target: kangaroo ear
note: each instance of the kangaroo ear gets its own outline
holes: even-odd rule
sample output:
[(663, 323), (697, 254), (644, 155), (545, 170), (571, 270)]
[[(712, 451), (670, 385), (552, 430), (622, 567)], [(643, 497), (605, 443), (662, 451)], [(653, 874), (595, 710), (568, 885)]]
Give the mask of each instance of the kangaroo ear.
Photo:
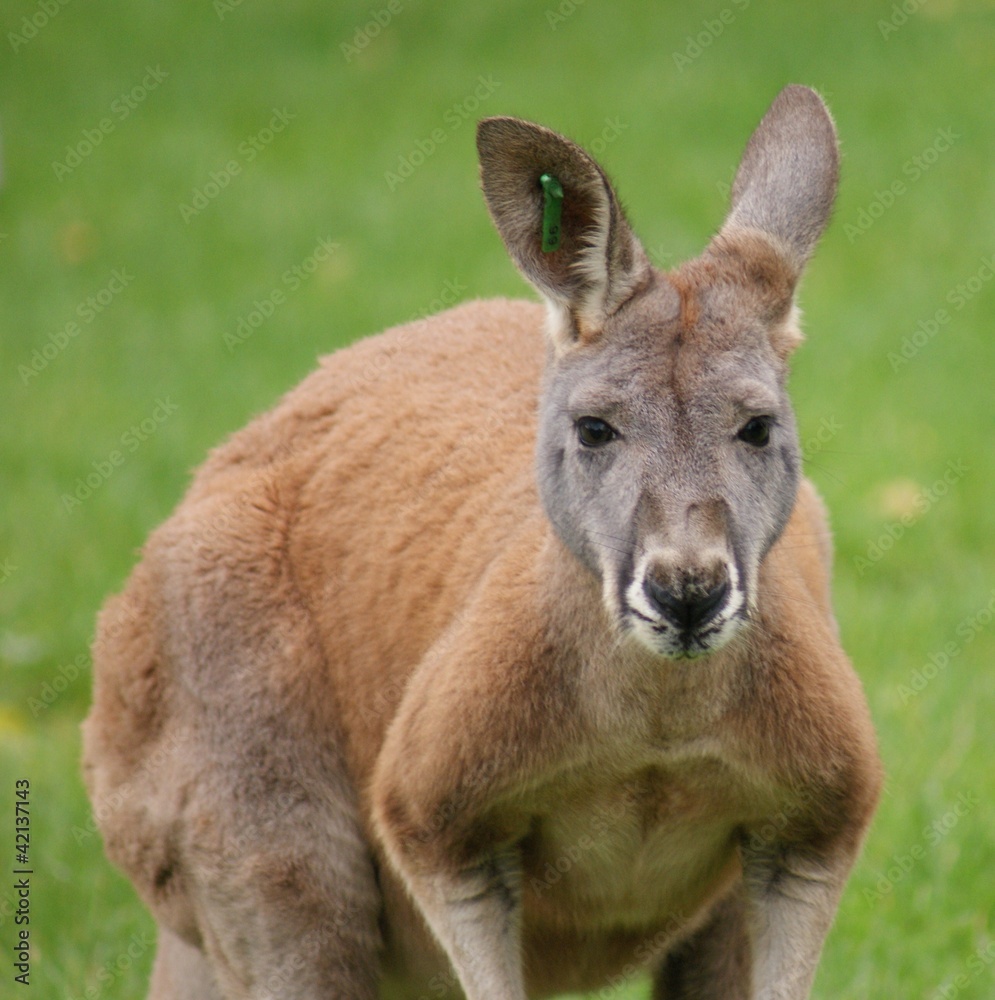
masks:
[(792, 285), (797, 281), (828, 221), (838, 187), (839, 155), (835, 127), (827, 108), (817, 93), (807, 87), (792, 85), (781, 91), (752, 135), (746, 147), (732, 187), (731, 209), (716, 242), (742, 242), (743, 230), (758, 231), (770, 239), (789, 272)]
[[(508, 117), (482, 119), (476, 132), (483, 191), (491, 216), (516, 266), (546, 299), (550, 314), (550, 330), (556, 349), (563, 351), (574, 343), (595, 339), (607, 319), (650, 277), (651, 265), (627, 222), (612, 187), (600, 167), (577, 145), (543, 126)], [(548, 196), (540, 179), (544, 174), (556, 179), (562, 191), (557, 249), (543, 251), (544, 207)]]

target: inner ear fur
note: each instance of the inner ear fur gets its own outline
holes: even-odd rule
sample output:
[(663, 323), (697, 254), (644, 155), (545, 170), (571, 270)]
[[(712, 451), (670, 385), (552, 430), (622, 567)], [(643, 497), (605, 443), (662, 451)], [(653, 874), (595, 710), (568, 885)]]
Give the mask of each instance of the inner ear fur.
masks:
[[(608, 318), (650, 277), (651, 269), (643, 249), (632, 232), (613, 187), (599, 165), (578, 145), (542, 126), (507, 116), (481, 120), (478, 126), (477, 141), (483, 191), (491, 216), (516, 266), (546, 299), (551, 315), (551, 334), (558, 347), (597, 336)], [(554, 176), (563, 188), (560, 247), (553, 252), (542, 252), (543, 191), (539, 179), (545, 172)]]
[(839, 173), (839, 154), (835, 126), (826, 106), (816, 92), (806, 87), (791, 85), (781, 91), (748, 141), (732, 187), (730, 211), (721, 232), (727, 234), (740, 230), (753, 230), (764, 234), (781, 253), (797, 281), (826, 225), (835, 200)]
[(804, 339), (800, 326), (801, 313), (794, 298), (798, 275), (781, 250), (764, 232), (747, 229), (735, 229), (718, 234), (709, 246), (707, 257), (725, 273), (725, 279), (742, 289), (752, 314), (767, 328), (768, 339), (776, 355), (785, 361)]
[[(653, 271), (643, 249), (631, 230), (612, 185), (598, 164), (580, 146), (542, 126), (508, 116), (481, 120), (476, 133), (483, 191), (493, 220), (515, 264), (546, 300), (550, 314), (549, 333), (558, 352), (597, 337), (608, 318), (650, 280)], [(749, 139), (736, 175), (727, 219), (702, 256), (720, 265), (730, 278), (747, 289), (769, 331), (771, 346), (784, 359), (801, 340), (793, 292), (828, 220), (838, 185), (839, 157), (835, 126), (821, 98), (811, 89), (792, 84), (779, 94)], [(563, 189), (560, 247), (551, 253), (542, 252), (543, 191), (539, 178), (546, 172), (556, 177)]]
[(705, 252), (714, 258), (737, 261), (742, 283), (750, 287), (759, 306), (761, 320), (768, 326), (770, 343), (778, 356), (785, 360), (802, 339), (794, 295), (805, 266), (827, 224), (836, 197), (839, 175), (839, 152), (835, 126), (826, 106), (815, 90), (793, 84), (781, 91), (748, 141), (732, 187), (730, 210), (722, 227)]

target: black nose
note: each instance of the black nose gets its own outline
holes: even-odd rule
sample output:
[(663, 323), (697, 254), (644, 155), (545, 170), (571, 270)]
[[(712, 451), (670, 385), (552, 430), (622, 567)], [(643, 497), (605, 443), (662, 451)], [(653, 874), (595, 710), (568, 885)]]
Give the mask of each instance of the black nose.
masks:
[(685, 586), (681, 591), (674, 591), (663, 585), (651, 575), (647, 575), (644, 585), (645, 591), (652, 605), (664, 616), (683, 631), (689, 631), (704, 625), (716, 615), (727, 597), (729, 586), (726, 579), (710, 589), (694, 585)]

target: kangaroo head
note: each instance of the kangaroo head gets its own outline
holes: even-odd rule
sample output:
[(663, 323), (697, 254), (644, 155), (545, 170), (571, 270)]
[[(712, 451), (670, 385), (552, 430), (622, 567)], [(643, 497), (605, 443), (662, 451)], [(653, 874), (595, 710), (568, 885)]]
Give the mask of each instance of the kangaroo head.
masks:
[[(601, 168), (576, 144), (540, 126), (509, 117), (486, 118), (477, 129), (483, 188), (490, 212), (514, 262), (547, 301), (548, 357), (540, 404), (536, 467), (541, 501), (559, 537), (599, 580), (611, 616), (659, 655), (689, 658), (717, 649), (733, 638), (756, 611), (759, 568), (793, 510), (801, 471), (795, 419), (785, 388), (788, 356), (799, 340), (794, 290), (830, 212), (837, 186), (838, 154), (834, 125), (821, 99), (808, 88), (789, 86), (778, 96), (747, 144), (733, 187), (730, 213), (702, 255), (667, 274), (653, 268), (624, 216), (616, 195)], [(558, 248), (543, 250), (544, 215), (551, 203), (560, 216)]]

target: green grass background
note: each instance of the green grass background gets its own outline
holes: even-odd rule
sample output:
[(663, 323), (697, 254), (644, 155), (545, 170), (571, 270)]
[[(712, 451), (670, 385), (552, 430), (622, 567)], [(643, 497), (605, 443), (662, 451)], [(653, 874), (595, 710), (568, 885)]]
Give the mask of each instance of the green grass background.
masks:
[[(32, 781), (32, 997), (141, 997), (152, 953), (136, 945), (152, 924), (127, 883), (105, 862), (80, 782), (78, 725), (87, 708), (91, 677), (86, 652), (97, 606), (122, 583), (146, 534), (173, 509), (206, 449), (269, 405), (313, 367), (316, 355), (424, 312), (457, 288), (460, 297), (528, 294), (491, 227), (478, 191), (472, 121), (505, 112), (540, 120), (599, 150), (647, 247), (664, 266), (696, 253), (723, 218), (726, 188), (748, 133), (785, 82), (808, 82), (828, 97), (843, 141), (843, 181), (837, 212), (802, 290), (809, 339), (796, 358), (792, 386), (813, 477), (831, 505), (837, 541), (836, 602), (845, 643), (865, 681), (888, 772), (887, 792), (828, 944), (814, 995), (823, 998), (995, 996), (995, 855), (993, 541), (995, 286), (985, 262), (995, 256), (995, 5), (989, 0), (906, 0), (904, 23), (890, 1), (813, 4), (703, 0), (687, 3), (437, 4), (407, 0), (358, 55), (344, 51), (385, 0), (353, 4), (72, 1), (21, 43), (24, 17), (45, 21), (40, 3), (11, 0), (1, 14), (3, 185), (0, 189), (0, 483), (4, 515), (0, 529), (0, 994), (12, 989), (13, 780)], [(223, 339), (325, 237), (340, 247), (248, 340), (229, 351)], [(177, 407), (82, 504), (67, 511), (63, 499), (161, 400)], [(121, 268), (131, 281), (35, 378), (20, 369)], [(179, 208), (232, 158), (242, 169), (205, 209), (185, 222)], [(384, 176), (440, 127), (446, 139), (393, 191)], [(897, 371), (888, 356), (941, 308), (948, 318)], [(295, 117), (250, 163), (239, 145), (265, 127), (277, 108)], [(53, 167), (107, 116), (115, 126), (69, 174)], [(113, 103), (141, 83), (150, 66), (167, 76), (123, 121)], [(912, 511), (914, 519), (878, 560), (862, 565), (870, 544)], [(967, 467), (923, 513), (915, 501), (954, 462)], [(902, 690), (948, 643), (956, 652), (919, 693)], [(975, 292), (960, 309), (948, 298), (976, 275)], [(898, 180), (906, 185), (886, 209), (879, 195)], [(646, 996), (638, 982), (617, 999)], [(918, 177), (915, 156), (933, 161)], [(689, 35), (706, 40), (696, 57)], [(877, 217), (859, 230), (862, 209)]]

